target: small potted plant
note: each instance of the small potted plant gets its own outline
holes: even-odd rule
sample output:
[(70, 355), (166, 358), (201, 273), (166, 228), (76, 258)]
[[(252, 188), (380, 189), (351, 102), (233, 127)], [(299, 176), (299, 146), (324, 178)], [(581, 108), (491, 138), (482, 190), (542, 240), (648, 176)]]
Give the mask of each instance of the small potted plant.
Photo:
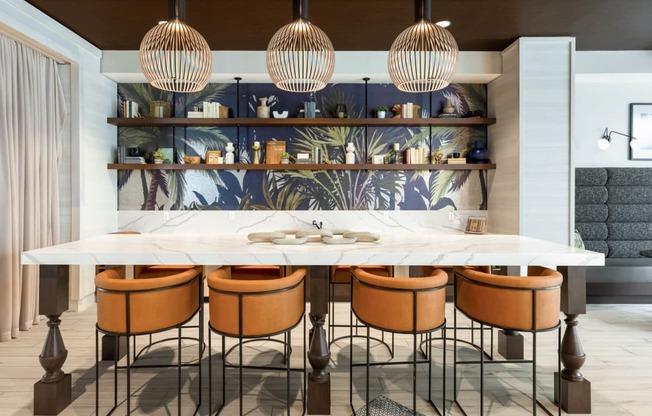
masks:
[(388, 108), (384, 106), (377, 106), (375, 110), (378, 118), (385, 118)]
[(162, 164), (164, 163), (166, 158), (165, 157), (164, 153), (159, 149), (160, 150), (156, 150), (153, 154), (154, 162), (156, 164)]
[(283, 152), (281, 155), (281, 164), (289, 164), (290, 156), (291, 155), (287, 152)]

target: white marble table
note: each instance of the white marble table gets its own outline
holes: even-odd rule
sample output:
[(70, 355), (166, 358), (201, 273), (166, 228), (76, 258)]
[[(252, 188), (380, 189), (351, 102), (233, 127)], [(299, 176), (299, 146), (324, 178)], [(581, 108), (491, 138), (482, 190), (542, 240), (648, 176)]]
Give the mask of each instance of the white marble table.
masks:
[[(109, 264), (153, 265), (157, 264), (240, 265), (269, 264), (311, 266), (311, 309), (309, 315), (314, 328), (308, 355), (313, 369), (309, 378), (308, 411), (312, 414), (330, 414), (330, 378), (325, 368), (330, 354), (323, 327), (327, 312), (328, 292), (328, 265), (379, 264), (398, 266), (452, 265), (493, 265), (516, 266), (539, 265), (559, 268), (565, 275), (562, 291), (562, 310), (567, 316), (567, 327), (562, 344), (562, 404), (571, 413), (579, 391), (585, 392), (588, 387), (588, 406), (590, 410), (590, 384), (579, 371), (585, 358), (577, 331), (577, 315), (585, 313), (585, 293), (584, 266), (604, 266), (604, 258), (602, 254), (525, 237), (510, 235), (437, 234), (401, 236), (382, 236), (378, 242), (349, 245), (329, 245), (321, 243), (309, 243), (296, 246), (249, 242), (245, 235), (222, 234), (112, 234), (30, 251), (22, 253), (22, 264), (40, 264), (41, 297), (39, 310), (49, 318), (50, 331), (40, 358), (46, 373), (41, 383), (35, 384), (35, 401), (48, 400), (52, 397), (64, 397), (52, 414), (60, 412), (70, 401), (70, 377), (61, 370), (67, 354), (58, 329), (60, 314), (67, 309), (68, 277), (68, 265)], [(586, 404), (581, 409), (586, 411)]]
[(263, 264), (296, 265), (377, 264), (398, 265), (481, 265), (494, 264), (519, 266), (532, 265), (599, 266), (604, 264), (604, 258), (602, 254), (525, 237), (512, 235), (480, 235), (458, 234), (399, 236), (382, 236), (376, 243), (358, 243), (351, 245), (331, 245), (320, 243), (308, 243), (296, 246), (249, 242), (244, 235), (226, 234), (111, 234), (22, 253), (22, 264), (47, 264), (54, 265), (83, 264), (173, 264), (228, 265)]

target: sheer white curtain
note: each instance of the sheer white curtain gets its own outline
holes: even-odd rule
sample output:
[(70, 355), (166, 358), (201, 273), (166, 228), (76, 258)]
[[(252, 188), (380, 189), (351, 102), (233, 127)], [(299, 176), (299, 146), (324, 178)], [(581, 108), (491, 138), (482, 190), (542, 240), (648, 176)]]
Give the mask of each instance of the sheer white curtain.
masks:
[(29, 330), (38, 318), (38, 269), (34, 266), (21, 266), (20, 255), (22, 251), (57, 243), (59, 238), (59, 211), (58, 168), (62, 146), (62, 130), (67, 111), (55, 61), (16, 41), (0, 34), (0, 341), (6, 341), (17, 337), (19, 330)]

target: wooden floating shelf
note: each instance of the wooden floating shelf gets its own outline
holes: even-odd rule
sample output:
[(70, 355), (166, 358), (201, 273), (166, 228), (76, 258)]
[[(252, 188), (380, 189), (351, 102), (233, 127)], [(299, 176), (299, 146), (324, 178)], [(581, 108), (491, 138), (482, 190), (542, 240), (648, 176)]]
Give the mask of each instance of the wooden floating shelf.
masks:
[(361, 170), (394, 171), (399, 170), (403, 171), (426, 170), (492, 170), (496, 168), (496, 164), (381, 164), (288, 164), (232, 164), (228, 165), (224, 164), (108, 164), (107, 168), (113, 170), (284, 170), (288, 171), (303, 170), (323, 171), (334, 170)]
[(496, 123), (496, 118), (479, 118), (415, 118), (411, 119), (395, 118), (380, 119), (376, 118), (288, 118), (281, 119), (237, 118), (108, 118), (107, 123), (121, 127), (239, 127), (292, 127), (335, 126), (345, 127), (349, 126), (408, 127), (469, 127), (488, 126)]

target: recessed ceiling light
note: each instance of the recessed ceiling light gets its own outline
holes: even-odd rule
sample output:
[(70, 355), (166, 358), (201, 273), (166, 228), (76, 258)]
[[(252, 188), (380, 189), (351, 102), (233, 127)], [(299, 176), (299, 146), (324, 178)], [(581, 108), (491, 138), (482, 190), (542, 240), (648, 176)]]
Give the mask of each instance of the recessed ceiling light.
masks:
[(435, 24), (441, 27), (445, 28), (451, 25), (451, 22), (446, 20), (442, 21), (435, 22), (437, 23)]

